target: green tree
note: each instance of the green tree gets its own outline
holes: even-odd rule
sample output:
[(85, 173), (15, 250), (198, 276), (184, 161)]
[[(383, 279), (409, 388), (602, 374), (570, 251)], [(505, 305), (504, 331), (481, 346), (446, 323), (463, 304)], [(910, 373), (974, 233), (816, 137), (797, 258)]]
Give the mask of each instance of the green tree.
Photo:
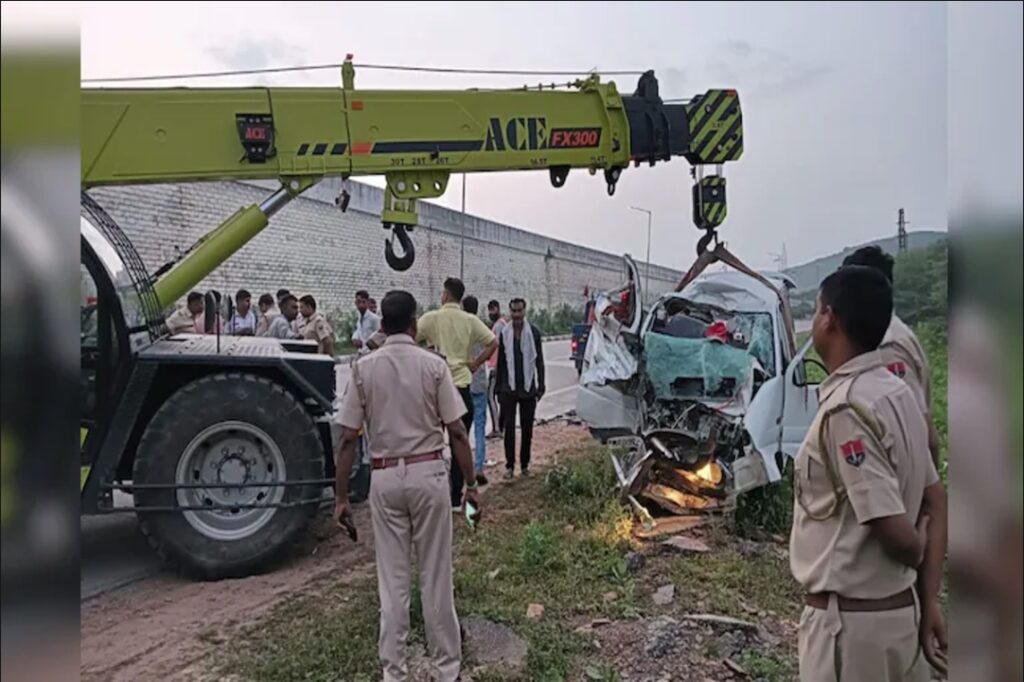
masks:
[(896, 257), (894, 276), (894, 303), (896, 312), (904, 322), (913, 327), (923, 322), (939, 322), (944, 330), (947, 316), (948, 286), (948, 246), (944, 240), (924, 248), (905, 252)]

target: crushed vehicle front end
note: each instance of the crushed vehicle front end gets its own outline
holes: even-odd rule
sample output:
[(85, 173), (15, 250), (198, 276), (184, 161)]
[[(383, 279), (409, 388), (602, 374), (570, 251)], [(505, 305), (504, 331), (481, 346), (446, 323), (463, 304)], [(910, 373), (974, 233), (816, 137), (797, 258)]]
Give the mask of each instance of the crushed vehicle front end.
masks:
[(781, 299), (770, 287), (738, 272), (715, 272), (697, 279), (680, 292), (667, 294), (658, 299), (639, 325), (617, 313), (615, 296), (599, 298), (600, 313), (592, 329), (580, 384), (577, 413), (595, 434), (610, 445), (622, 495), (644, 516), (648, 504), (660, 512), (676, 515), (722, 511), (729, 508), (739, 494), (780, 479), (784, 464), (780, 440), (783, 406), (782, 375), (787, 358), (792, 356), (779, 312)]

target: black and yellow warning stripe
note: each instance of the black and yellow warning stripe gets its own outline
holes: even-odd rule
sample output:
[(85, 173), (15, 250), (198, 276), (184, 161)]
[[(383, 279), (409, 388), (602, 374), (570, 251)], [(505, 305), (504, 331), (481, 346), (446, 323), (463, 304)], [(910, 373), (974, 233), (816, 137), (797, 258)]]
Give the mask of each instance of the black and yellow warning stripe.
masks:
[(727, 213), (727, 204), (723, 202), (714, 204), (707, 208), (706, 213), (706, 219), (709, 227), (716, 227), (724, 221)]
[(743, 152), (742, 115), (738, 94), (735, 90), (710, 90), (707, 95), (689, 105), (687, 112), (689, 121), (690, 143), (690, 159), (692, 163), (718, 164), (739, 159)]
[(716, 227), (724, 221), (727, 213), (727, 207), (725, 190), (726, 178), (718, 176), (708, 176), (699, 181), (701, 204), (699, 209), (703, 218), (703, 223), (702, 227), (707, 228)]

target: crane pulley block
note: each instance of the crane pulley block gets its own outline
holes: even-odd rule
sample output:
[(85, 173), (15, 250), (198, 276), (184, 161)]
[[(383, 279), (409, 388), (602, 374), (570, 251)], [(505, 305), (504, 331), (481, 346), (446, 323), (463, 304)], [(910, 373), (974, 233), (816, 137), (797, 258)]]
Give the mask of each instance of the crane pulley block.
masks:
[(727, 212), (726, 195), (726, 178), (716, 175), (710, 175), (702, 178), (693, 185), (692, 190), (693, 222), (699, 229), (708, 230), (716, 228), (724, 221)]

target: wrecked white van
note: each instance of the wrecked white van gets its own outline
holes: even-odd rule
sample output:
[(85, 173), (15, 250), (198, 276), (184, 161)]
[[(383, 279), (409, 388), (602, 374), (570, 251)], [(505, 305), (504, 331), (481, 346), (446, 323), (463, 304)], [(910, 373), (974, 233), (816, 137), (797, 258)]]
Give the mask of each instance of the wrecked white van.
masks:
[(581, 373), (576, 413), (597, 438), (624, 447), (613, 457), (624, 495), (645, 498), (668, 512), (679, 514), (727, 507), (737, 494), (781, 479), (787, 459), (794, 457), (817, 409), (817, 387), (807, 383), (804, 357), (810, 344), (796, 353), (781, 298), (787, 298), (793, 281), (778, 273), (760, 273), (779, 290), (735, 269), (702, 273), (681, 291), (662, 295), (645, 314), (637, 265), (626, 255), (627, 282), (620, 290), (600, 295)]

